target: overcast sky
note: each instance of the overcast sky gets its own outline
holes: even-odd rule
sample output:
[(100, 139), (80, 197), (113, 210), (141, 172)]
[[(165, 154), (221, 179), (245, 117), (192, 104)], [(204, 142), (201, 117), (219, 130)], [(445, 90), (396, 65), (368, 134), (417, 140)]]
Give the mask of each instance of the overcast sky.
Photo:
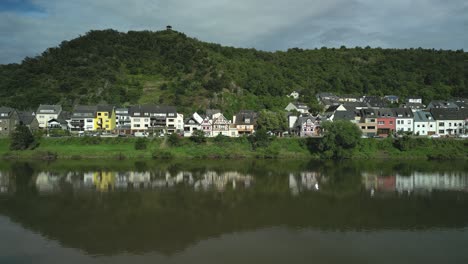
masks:
[(348, 47), (365, 46), (389, 48), (404, 48), (417, 47), (443, 49), (461, 49), (468, 50), (468, 0), (267, 0), (0, 0), (0, 64), (19, 62), (26, 56), (37, 56), (49, 47), (57, 46), (62, 40), (70, 40), (91, 30), (112, 28), (124, 32), (131, 30), (147, 30), (158, 31), (171, 24), (175, 30), (204, 41), (219, 43), (223, 45), (271, 50), (284, 50), (294, 47), (306, 48), (337, 47), (344, 45)]

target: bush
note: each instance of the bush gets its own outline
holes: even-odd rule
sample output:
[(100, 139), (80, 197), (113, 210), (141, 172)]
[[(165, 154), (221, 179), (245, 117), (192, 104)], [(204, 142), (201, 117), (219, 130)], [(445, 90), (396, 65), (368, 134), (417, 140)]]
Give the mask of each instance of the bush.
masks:
[(270, 143), (271, 139), (270, 137), (264, 129), (258, 129), (254, 134), (249, 136), (248, 138), (253, 150), (255, 150), (259, 147), (268, 147)]
[(27, 128), (24, 124), (20, 123), (13, 132), (11, 136), (10, 150), (23, 150), (27, 149), (31, 146), (37, 146), (37, 144), (34, 144), (35, 140), (34, 137), (28, 127)]
[(198, 130), (193, 132), (191, 138), (190, 136), (190, 140), (198, 144), (201, 144), (206, 142), (206, 137), (204, 131), (200, 130)]
[(136, 150), (145, 150), (147, 147), (147, 140), (144, 138), (139, 138), (135, 141), (135, 145), (134, 145)]
[(173, 133), (168, 137), (168, 141), (169, 145), (175, 147), (180, 145), (180, 138), (178, 134), (174, 133)]

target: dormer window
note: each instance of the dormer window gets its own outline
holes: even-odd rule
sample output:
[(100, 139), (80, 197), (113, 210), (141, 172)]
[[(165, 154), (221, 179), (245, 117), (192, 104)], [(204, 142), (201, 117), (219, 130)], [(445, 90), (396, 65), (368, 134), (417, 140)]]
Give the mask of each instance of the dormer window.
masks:
[(250, 118), (246, 118), (245, 121), (245, 123), (250, 123)]
[(140, 116), (140, 113), (134, 113), (135, 116)]

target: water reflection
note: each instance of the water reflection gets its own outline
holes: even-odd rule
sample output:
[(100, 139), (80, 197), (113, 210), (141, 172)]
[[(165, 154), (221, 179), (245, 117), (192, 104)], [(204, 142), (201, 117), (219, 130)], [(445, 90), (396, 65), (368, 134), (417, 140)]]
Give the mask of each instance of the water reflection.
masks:
[[(250, 187), (253, 181), (253, 176), (233, 171), (220, 172), (212, 171), (208, 171), (201, 173), (195, 173), (188, 171), (183, 171), (173, 174), (167, 171), (161, 171), (153, 172), (147, 171), (143, 172), (133, 171), (124, 172), (108, 171), (84, 172), (69, 172), (61, 174), (47, 171), (42, 171), (37, 174), (35, 182), (37, 190), (41, 193), (50, 193), (62, 191), (67, 184), (71, 185), (74, 190), (95, 190), (101, 192), (105, 192), (121, 190), (156, 189), (171, 188), (181, 185), (186, 187), (190, 187), (198, 191), (205, 191), (212, 190), (223, 191), (228, 187), (234, 189), (245, 189)], [(4, 182), (8, 183), (8, 176), (4, 176)], [(4, 188), (5, 193), (9, 190), (6, 184)]]
[[(365, 240), (372, 232), (388, 232), (389, 238), (381, 242), (386, 245), (399, 245), (399, 241), (392, 239), (394, 232), (431, 232), (442, 229), (465, 230), (468, 225), (468, 174), (464, 164), (438, 164), (432, 167), (426, 163), (419, 166), (403, 164), (305, 163), (290, 164), (272, 161), (244, 163), (230, 163), (216, 162), (209, 163), (142, 164), (125, 167), (79, 164), (68, 166), (57, 163), (49, 165), (13, 164), (0, 171), (0, 215), (20, 227), (59, 243), (63, 248), (75, 248), (90, 255), (139, 254), (157, 252), (166, 256), (174, 256), (206, 241), (222, 241), (229, 235), (252, 232), (252, 244), (246, 244), (246, 240), (239, 241), (254, 252), (258, 247), (258, 234), (263, 230), (280, 228), (287, 231), (266, 240), (283, 241), (287, 236), (293, 241), (302, 241), (301, 233), (316, 232), (305, 245), (321, 245), (324, 240), (314, 240), (318, 234), (324, 238), (334, 235), (330, 248), (338, 250), (348, 247), (350, 243), (338, 243), (350, 233), (361, 234)], [(294, 255), (294, 248), (282, 246), (287, 254)], [(265, 252), (275, 251), (265, 246)], [(428, 194), (423, 197), (416, 195), (421, 193)]]
[(419, 194), (429, 193), (433, 191), (459, 191), (468, 192), (468, 173), (459, 171), (451, 172), (421, 172), (415, 171), (409, 174), (403, 174), (395, 173), (395, 175), (381, 175), (374, 173), (364, 172), (362, 175), (363, 183), (366, 189), (373, 195), (376, 193), (387, 193), (395, 192), (399, 194), (407, 194), (409, 195), (414, 193)]

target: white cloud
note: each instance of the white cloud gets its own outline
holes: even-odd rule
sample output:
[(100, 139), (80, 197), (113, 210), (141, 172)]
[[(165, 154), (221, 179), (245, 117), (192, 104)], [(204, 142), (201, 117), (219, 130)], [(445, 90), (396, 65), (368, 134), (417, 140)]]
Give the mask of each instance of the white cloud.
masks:
[(118, 0), (77, 0), (73, 1), (51, 0), (31, 0), (32, 4), (36, 5), (43, 13), (29, 13), (7, 12), (0, 13), (0, 63), (18, 62), (26, 56), (36, 56), (49, 47), (58, 45), (62, 40), (71, 39), (90, 30), (112, 28), (122, 31), (135, 30), (161, 30), (169, 23), (175, 29), (201, 40), (240, 47), (252, 47), (269, 50), (284, 49), (297, 46), (304, 48), (311, 48), (325, 46), (375, 46), (400, 48), (407, 47), (417, 47), (453, 49), (467, 48), (468, 34), (461, 34), (468, 31), (468, 14), (459, 10), (468, 10), (468, 4), (462, 0), (447, 1), (437, 0), (395, 0), (388, 3), (370, 0), (331, 0), (327, 1), (293, 0), (287, 1), (265, 0), (210, 0), (202, 1), (180, 0), (136, 0), (132, 1)]

